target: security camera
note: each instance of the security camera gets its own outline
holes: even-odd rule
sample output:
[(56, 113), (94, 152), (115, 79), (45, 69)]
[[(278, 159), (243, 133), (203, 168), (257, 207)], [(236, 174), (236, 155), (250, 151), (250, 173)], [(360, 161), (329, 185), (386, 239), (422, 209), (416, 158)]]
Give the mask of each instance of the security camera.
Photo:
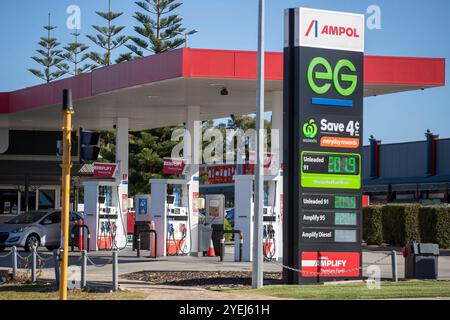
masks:
[(220, 94), (223, 96), (227, 96), (229, 93), (228, 89), (225, 87), (220, 91)]

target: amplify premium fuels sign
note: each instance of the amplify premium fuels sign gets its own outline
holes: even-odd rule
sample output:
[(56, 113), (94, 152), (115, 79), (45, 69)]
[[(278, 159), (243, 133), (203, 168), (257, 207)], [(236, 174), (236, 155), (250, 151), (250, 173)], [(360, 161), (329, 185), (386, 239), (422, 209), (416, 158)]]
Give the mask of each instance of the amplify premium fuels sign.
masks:
[(361, 277), (361, 159), (362, 147), (364, 20), (364, 15), (301, 8), (285, 10), (284, 89), (284, 145), (294, 146), (284, 153), (284, 206), (286, 211), (284, 229), (286, 233), (283, 256), (284, 264), (305, 271), (301, 274), (285, 270), (284, 277), (286, 283), (304, 283), (319, 282), (336, 279)]

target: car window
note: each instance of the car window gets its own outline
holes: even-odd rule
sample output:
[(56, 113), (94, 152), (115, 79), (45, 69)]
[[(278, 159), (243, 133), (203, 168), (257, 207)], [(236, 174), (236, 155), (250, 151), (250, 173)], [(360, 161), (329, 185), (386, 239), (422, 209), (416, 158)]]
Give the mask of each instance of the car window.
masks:
[(35, 223), (37, 222), (49, 212), (39, 211), (31, 211), (26, 213), (21, 214), (6, 222), (4, 223), (9, 224), (26, 224)]
[(60, 223), (61, 221), (61, 212), (59, 211), (57, 211), (47, 216), (43, 221), (47, 221), (47, 220), (51, 221), (51, 224)]

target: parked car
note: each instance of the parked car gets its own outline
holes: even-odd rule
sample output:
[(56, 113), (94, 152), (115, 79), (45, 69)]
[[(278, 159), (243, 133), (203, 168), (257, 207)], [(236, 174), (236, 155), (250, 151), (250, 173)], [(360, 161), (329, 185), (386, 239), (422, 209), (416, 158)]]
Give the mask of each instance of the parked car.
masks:
[[(56, 209), (43, 211), (32, 211), (21, 214), (0, 225), (0, 251), (2, 251), (7, 247), (23, 247), (26, 251), (30, 251), (34, 247), (44, 246), (50, 251), (60, 247), (61, 235), (61, 210)], [(78, 224), (80, 220), (84, 221), (82, 213), (71, 212), (70, 215), (70, 220), (69, 233), (74, 225)]]

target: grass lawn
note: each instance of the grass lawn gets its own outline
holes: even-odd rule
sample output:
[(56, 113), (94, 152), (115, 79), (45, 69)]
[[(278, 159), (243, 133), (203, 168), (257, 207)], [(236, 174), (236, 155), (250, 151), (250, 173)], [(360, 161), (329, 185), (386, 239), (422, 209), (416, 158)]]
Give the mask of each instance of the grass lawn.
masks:
[[(21, 284), (7, 285), (8, 284), (0, 286), (0, 300), (55, 300), (59, 299), (59, 292), (55, 287), (44, 284)], [(90, 292), (78, 290), (73, 292), (69, 291), (68, 296), (68, 300), (132, 300), (145, 299), (147, 295), (141, 292), (121, 291), (109, 293), (110, 292)]]
[(276, 285), (266, 286), (261, 289), (241, 289), (240, 293), (258, 294), (283, 298), (324, 300), (329, 299), (378, 299), (401, 298), (415, 298), (438, 297), (450, 297), (450, 281), (416, 281), (387, 282), (382, 282), (380, 289), (368, 289), (365, 283), (330, 285)]

